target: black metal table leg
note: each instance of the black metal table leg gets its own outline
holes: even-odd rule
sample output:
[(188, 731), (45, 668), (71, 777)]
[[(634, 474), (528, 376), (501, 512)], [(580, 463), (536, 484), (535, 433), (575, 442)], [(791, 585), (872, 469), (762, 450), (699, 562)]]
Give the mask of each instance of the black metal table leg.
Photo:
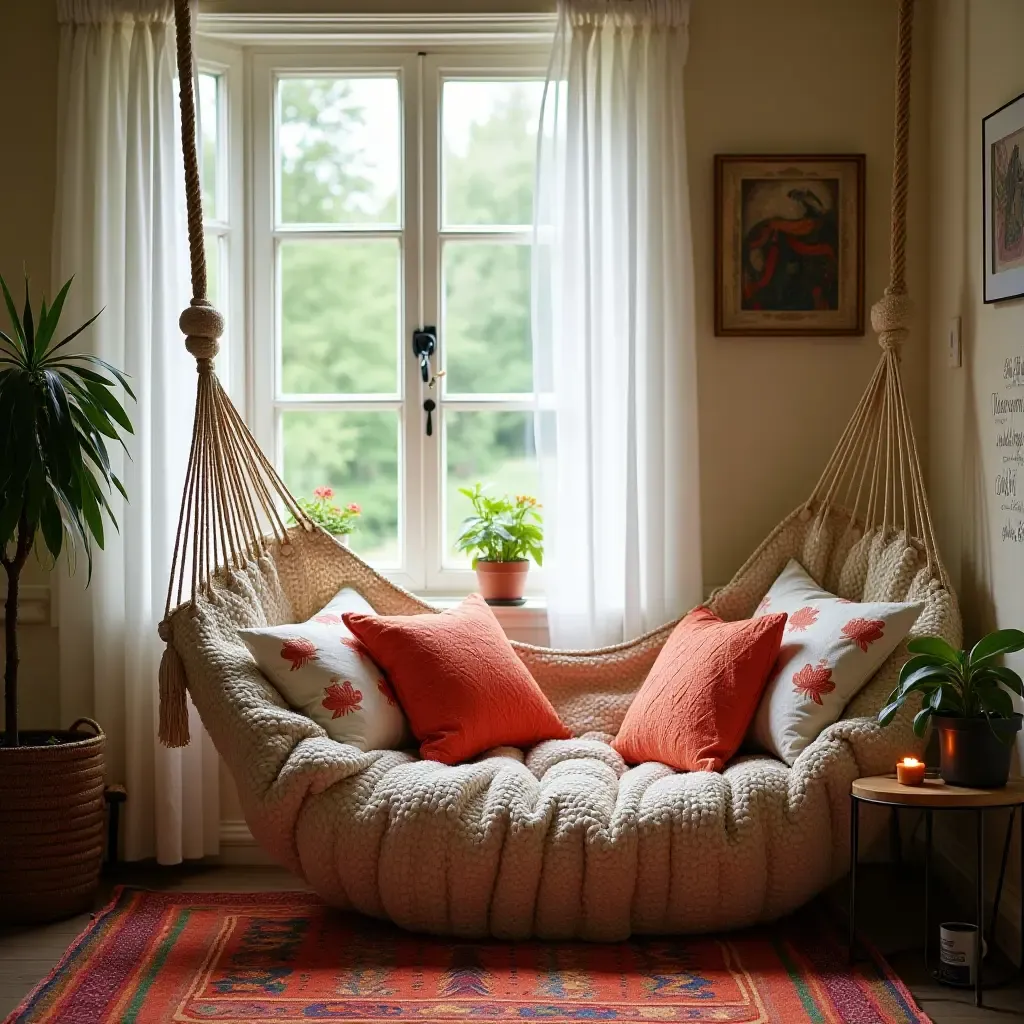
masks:
[(983, 977), (983, 952), (984, 914), (984, 812), (980, 809), (976, 813), (976, 923), (975, 946), (975, 1002), (977, 1007), (982, 1007)]
[(924, 942), (925, 964), (926, 970), (931, 973), (930, 953), (931, 945), (931, 871), (933, 828), (932, 810), (926, 808), (924, 812), (925, 821), (924, 899), (925, 943)]
[(848, 957), (851, 964), (855, 962), (856, 956), (856, 891), (857, 877), (859, 826), (859, 800), (851, 795), (850, 861), (851, 869), (849, 919), (849, 938)]

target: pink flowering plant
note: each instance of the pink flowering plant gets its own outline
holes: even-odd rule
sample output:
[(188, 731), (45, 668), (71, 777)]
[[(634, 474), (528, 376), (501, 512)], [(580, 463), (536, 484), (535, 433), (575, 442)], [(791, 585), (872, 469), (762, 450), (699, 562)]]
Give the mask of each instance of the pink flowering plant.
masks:
[(471, 501), (473, 512), (463, 522), (460, 534), (456, 541), (456, 549), (472, 556), (474, 569), (479, 561), (503, 562), (522, 561), (532, 558), (539, 567), (543, 563), (543, 529), (539, 503), (536, 498), (527, 495), (491, 497), (485, 494), (479, 482), (473, 488), (459, 488), (460, 493)]
[(332, 535), (338, 536), (351, 534), (355, 530), (358, 519), (362, 512), (361, 507), (354, 502), (342, 507), (333, 502), (334, 492), (331, 487), (321, 486), (314, 490), (312, 499), (301, 498), (296, 500), (299, 506), (311, 520)]

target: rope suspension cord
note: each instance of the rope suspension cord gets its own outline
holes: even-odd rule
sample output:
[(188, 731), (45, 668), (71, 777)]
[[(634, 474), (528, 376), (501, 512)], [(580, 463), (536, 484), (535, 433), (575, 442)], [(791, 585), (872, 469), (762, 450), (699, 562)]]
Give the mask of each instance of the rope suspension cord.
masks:
[[(195, 612), (198, 598), (211, 595), (213, 578), (220, 572), (240, 571), (276, 544), (289, 551), (285, 520), (289, 513), (305, 530), (314, 529), (253, 437), (217, 379), (213, 366), (225, 322), (207, 299), (201, 186), (197, 150), (190, 0), (175, 0), (177, 60), (193, 298), (179, 320), (188, 351), (196, 358), (198, 378), (196, 411), (161, 633), (166, 646), (160, 667), (160, 740), (169, 747), (189, 743), (185, 668), (173, 642), (172, 608), (184, 604)], [(949, 589), (949, 578), (940, 560), (913, 429), (900, 376), (898, 349), (909, 333), (910, 308), (905, 282), (913, 0), (898, 0), (899, 19), (889, 285), (871, 311), (872, 326), (878, 334), (883, 355), (822, 475), (801, 511), (801, 519), (809, 520), (815, 508), (822, 523), (833, 505), (848, 511), (852, 529), (905, 532), (908, 543), (920, 544), (944, 588)]]
[(901, 378), (899, 350), (908, 336), (912, 310), (906, 286), (906, 256), (909, 161), (912, 42), (914, 0), (899, 0), (895, 89), (894, 154), (892, 176), (889, 281), (882, 298), (871, 308), (871, 320), (883, 354), (865, 391), (815, 487), (804, 506), (803, 517), (809, 517), (814, 505), (822, 522), (833, 504), (849, 510), (854, 529), (900, 531), (921, 542), (929, 568), (936, 571), (943, 586), (949, 588), (949, 578), (940, 556), (927, 497), (918, 448)]
[(267, 552), (271, 542), (288, 543), (285, 520), (288, 514), (308, 530), (312, 525), (256, 442), (215, 375), (214, 364), (225, 319), (208, 300), (201, 184), (197, 148), (191, 5), (189, 0), (175, 0), (176, 43), (182, 144), (192, 292), (192, 300), (179, 319), (187, 350), (196, 358), (198, 378), (196, 409), (163, 618), (159, 635), (167, 644), (160, 666), (160, 740), (170, 747), (188, 744), (188, 724), (184, 667), (172, 647), (171, 610), (184, 602), (194, 605), (198, 595), (209, 592), (211, 581), (218, 570), (242, 570), (249, 561)]

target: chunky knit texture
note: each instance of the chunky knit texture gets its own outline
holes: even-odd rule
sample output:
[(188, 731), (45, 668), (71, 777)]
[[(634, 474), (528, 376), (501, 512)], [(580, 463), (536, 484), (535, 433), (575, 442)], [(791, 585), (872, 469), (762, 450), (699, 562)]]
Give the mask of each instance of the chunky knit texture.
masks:
[[(326, 900), (418, 930), (466, 936), (621, 939), (633, 932), (691, 932), (738, 927), (784, 915), (824, 888), (847, 869), (850, 784), (855, 777), (890, 771), (898, 756), (919, 750), (905, 711), (885, 730), (874, 721), (906, 655), (902, 643), (836, 721), (790, 767), (769, 757), (740, 757), (719, 773), (680, 774), (655, 762), (629, 769), (609, 744), (674, 623), (627, 644), (594, 652), (562, 652), (513, 645), (575, 738), (544, 742), (526, 753), (505, 748), (452, 768), (398, 751), (363, 752), (328, 738), (321, 727), (288, 707), (259, 671), (236, 630), (306, 620), (345, 584), (355, 587), (381, 614), (413, 614), (431, 609), (384, 579), (324, 533), (295, 528), (287, 541), (247, 568), (220, 575), (211, 591), (174, 611), (164, 629), (184, 666), (192, 699), (233, 775), (251, 832), (279, 863), (303, 876)], [(826, 589), (851, 600), (921, 600), (925, 606), (910, 635), (936, 634), (959, 646), (962, 628), (955, 599), (906, 535), (852, 530), (847, 516), (834, 508), (823, 518), (795, 513), (783, 521), (708, 606), (725, 620), (748, 618), (788, 560), (795, 557)]]

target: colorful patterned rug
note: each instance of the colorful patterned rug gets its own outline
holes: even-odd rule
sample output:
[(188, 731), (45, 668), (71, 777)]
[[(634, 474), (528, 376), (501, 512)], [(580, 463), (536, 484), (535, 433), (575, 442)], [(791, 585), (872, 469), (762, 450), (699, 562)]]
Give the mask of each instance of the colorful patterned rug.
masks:
[(755, 1024), (896, 1024), (928, 1022), (878, 955), (849, 969), (842, 940), (823, 913), (812, 908), (777, 925), (723, 936), (648, 938), (618, 944), (473, 942), (412, 935), (387, 924), (333, 911), (307, 893), (177, 894), (123, 889), (94, 920), (52, 973), (8, 1020), (8, 1024), (162, 1024), (166, 1022), (383, 1022), (619, 1022), (653, 1024), (684, 1021)]

